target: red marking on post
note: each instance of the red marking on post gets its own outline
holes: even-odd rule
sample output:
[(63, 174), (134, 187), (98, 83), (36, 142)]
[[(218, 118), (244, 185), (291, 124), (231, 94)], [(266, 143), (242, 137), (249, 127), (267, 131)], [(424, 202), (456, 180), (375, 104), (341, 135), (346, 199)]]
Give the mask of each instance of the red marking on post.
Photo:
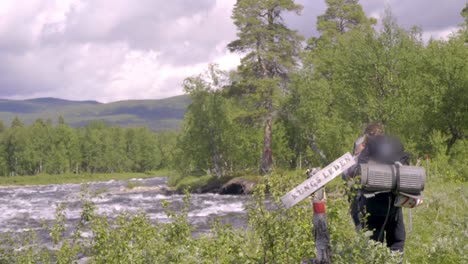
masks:
[(406, 204), (409, 200), (411, 198), (407, 197), (406, 196), (406, 200), (400, 205), (402, 206)]
[(326, 203), (324, 202), (315, 202), (313, 203), (314, 213), (317, 214), (325, 214), (326, 212)]

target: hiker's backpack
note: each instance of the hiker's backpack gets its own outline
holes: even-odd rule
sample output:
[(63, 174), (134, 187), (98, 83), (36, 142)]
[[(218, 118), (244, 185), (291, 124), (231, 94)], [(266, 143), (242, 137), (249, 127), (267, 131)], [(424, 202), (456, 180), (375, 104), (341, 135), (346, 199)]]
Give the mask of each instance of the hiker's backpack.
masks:
[(413, 207), (419, 205), (422, 201), (422, 197), (421, 193), (424, 188), (425, 176), (424, 168), (421, 167), (409, 166), (409, 154), (405, 153), (403, 146), (400, 140), (396, 138), (388, 136), (376, 136), (368, 138), (366, 148), (360, 153), (359, 160), (361, 179), (361, 193), (364, 197), (363, 200), (367, 205), (368, 209), (376, 214), (383, 214), (388, 208), (386, 205), (389, 201), (396, 206), (401, 207)]

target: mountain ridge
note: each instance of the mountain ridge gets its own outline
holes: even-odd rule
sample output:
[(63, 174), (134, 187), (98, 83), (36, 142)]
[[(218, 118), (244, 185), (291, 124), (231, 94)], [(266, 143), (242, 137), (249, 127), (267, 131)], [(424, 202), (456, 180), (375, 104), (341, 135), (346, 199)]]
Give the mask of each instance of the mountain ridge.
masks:
[(74, 127), (80, 127), (84, 126), (90, 122), (100, 120), (111, 125), (126, 127), (137, 127), (146, 126), (153, 130), (170, 130), (179, 129), (187, 107), (190, 102), (189, 96), (184, 95), (161, 99), (123, 100), (114, 102), (104, 103), (92, 100), (78, 101), (50, 97), (36, 98), (22, 100), (0, 99), (0, 119), (6, 125), (10, 125), (14, 117), (18, 117), (24, 124), (29, 125), (39, 118), (52, 120), (52, 123), (57, 123), (59, 116), (62, 116), (67, 124)]

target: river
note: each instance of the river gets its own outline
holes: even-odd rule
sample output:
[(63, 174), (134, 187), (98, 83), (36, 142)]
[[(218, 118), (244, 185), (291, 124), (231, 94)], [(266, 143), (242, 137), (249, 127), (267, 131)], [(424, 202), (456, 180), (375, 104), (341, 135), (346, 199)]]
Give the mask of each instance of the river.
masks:
[[(28, 229), (33, 229), (47, 241), (47, 234), (43, 228), (43, 224), (52, 225), (55, 215), (57, 204), (64, 203), (68, 229), (79, 221), (81, 209), (81, 197), (83, 193), (83, 184), (61, 184), (53, 185), (18, 187), (0, 187), (0, 233), (11, 232), (22, 232)], [(157, 178), (137, 179), (88, 183), (86, 189), (91, 193), (97, 194), (91, 196), (91, 200), (96, 206), (97, 213), (113, 218), (120, 213), (125, 212), (133, 213), (144, 212), (153, 223), (169, 221), (162, 208), (161, 201), (166, 200), (172, 203), (172, 208), (176, 211), (182, 209), (184, 195), (166, 195), (165, 191), (167, 179), (162, 177)], [(188, 220), (195, 228), (194, 235), (209, 232), (210, 226), (214, 219), (218, 218), (223, 223), (231, 224), (235, 227), (242, 227), (246, 225), (246, 215), (245, 206), (250, 196), (234, 195), (202, 194), (192, 194), (190, 208), (188, 214)]]

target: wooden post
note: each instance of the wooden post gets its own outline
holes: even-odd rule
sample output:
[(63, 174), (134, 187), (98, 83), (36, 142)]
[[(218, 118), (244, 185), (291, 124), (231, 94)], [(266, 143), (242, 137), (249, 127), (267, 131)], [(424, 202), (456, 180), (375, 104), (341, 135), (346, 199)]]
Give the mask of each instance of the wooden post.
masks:
[[(330, 238), (326, 216), (326, 200), (325, 187), (319, 189), (312, 195), (313, 209), (314, 213), (313, 218), (313, 233), (315, 241), (316, 249), (316, 259), (305, 260), (301, 263), (306, 264), (331, 264), (331, 253)], [(320, 171), (320, 168), (313, 168), (306, 171), (306, 173), (309, 179), (311, 178)]]
[(316, 250), (316, 258), (313, 263), (316, 264), (331, 264), (331, 256), (330, 237), (327, 223), (326, 212), (326, 200), (325, 189), (321, 188), (314, 194), (313, 199), (313, 208), (314, 212), (313, 219), (313, 232), (315, 240)]
[(327, 264), (331, 263), (331, 253), (330, 238), (326, 216), (326, 202), (324, 186), (329, 182), (356, 163), (356, 162), (349, 152), (331, 163), (323, 169), (318, 168), (308, 169), (306, 172), (308, 179), (283, 196), (281, 200), (285, 208), (290, 208), (312, 194), (314, 194), (313, 199), (314, 216), (313, 217), (313, 231), (316, 247), (316, 254), (317, 258), (312, 260), (305, 260), (301, 263)]

